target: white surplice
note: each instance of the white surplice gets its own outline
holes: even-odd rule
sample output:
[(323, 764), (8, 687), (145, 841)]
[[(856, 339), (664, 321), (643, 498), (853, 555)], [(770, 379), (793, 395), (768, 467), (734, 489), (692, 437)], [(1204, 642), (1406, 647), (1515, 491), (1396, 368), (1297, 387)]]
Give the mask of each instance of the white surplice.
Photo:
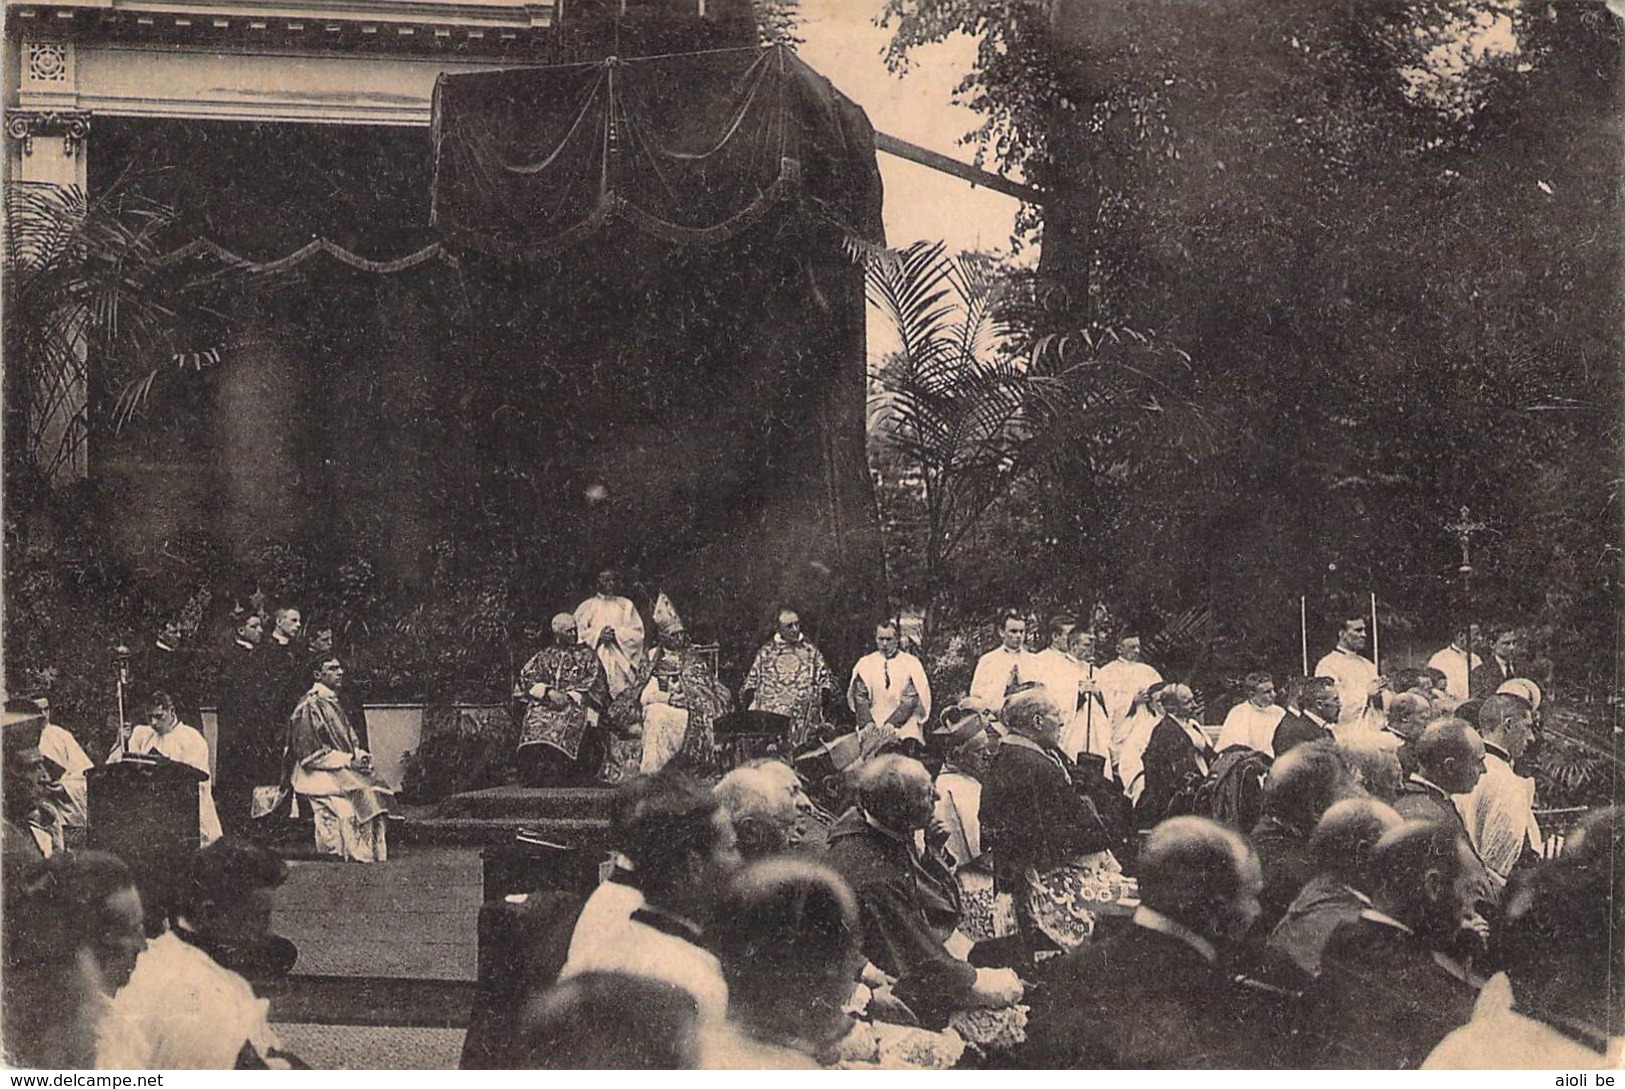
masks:
[(1273, 736), (1285, 713), (1285, 709), (1276, 703), (1260, 709), (1249, 700), (1245, 700), (1231, 708), (1222, 725), (1215, 748), (1220, 752), (1234, 745), (1240, 744), (1273, 757)]
[(1315, 665), (1315, 676), (1326, 676), (1335, 680), (1341, 704), (1338, 724), (1345, 727), (1355, 726), (1365, 715), (1372, 685), (1378, 677), (1377, 665), (1357, 652), (1337, 646)]
[[(645, 629), (635, 605), (628, 599), (618, 596), (595, 595), (580, 603), (574, 614), (581, 643), (594, 648), (603, 666), (612, 700), (634, 683), (644, 663)], [(600, 635), (605, 627), (614, 628), (615, 643), (599, 644)]]
[(848, 705), (855, 712), (859, 711), (861, 686), (869, 704), (870, 722), (859, 724), (885, 726), (911, 690), (917, 698), (915, 710), (906, 721), (896, 727), (900, 737), (924, 741), (922, 725), (932, 711), (932, 696), (929, 682), (922, 663), (913, 655), (901, 650), (889, 659), (878, 650), (859, 659), (854, 668), (848, 691)]
[(983, 655), (979, 660), (973, 678), (967, 702), (975, 707), (997, 713), (1002, 710), (1007, 691), (1013, 685), (1034, 680), (1032, 670), (1035, 655), (1025, 650), (1010, 651), (1001, 645)]

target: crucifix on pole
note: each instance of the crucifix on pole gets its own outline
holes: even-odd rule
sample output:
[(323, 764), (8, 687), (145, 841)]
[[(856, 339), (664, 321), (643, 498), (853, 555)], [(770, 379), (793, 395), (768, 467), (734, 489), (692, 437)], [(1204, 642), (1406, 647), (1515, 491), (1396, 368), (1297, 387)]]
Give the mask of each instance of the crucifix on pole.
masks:
[(1473, 640), (1471, 581), (1474, 570), (1471, 560), (1470, 548), (1472, 535), (1488, 528), (1486, 524), (1473, 520), (1469, 507), (1462, 505), (1456, 522), (1447, 524), (1443, 527), (1455, 534), (1461, 549), (1461, 559), (1458, 572), (1462, 579), (1462, 599), (1459, 625), (1467, 636), (1466, 657), (1469, 673), (1471, 672), (1474, 651)]

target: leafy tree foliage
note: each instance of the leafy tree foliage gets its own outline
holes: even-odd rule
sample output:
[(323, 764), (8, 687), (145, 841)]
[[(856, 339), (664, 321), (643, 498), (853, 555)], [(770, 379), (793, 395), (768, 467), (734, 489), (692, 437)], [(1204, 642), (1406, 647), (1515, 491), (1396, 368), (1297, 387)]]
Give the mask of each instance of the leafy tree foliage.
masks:
[[(1259, 662), (1296, 666), (1298, 595), (1310, 598), (1313, 650), (1342, 602), (1377, 592), (1389, 648), (1433, 643), (1463, 614), (1527, 625), (1570, 692), (1606, 693), (1613, 677), (1620, 431), (1617, 89), (1621, 29), (1601, 4), (1519, 4), (1489, 0), (1340, 4), (1285, 0), (1246, 4), (1092, 0), (1028, 6), (978, 0), (896, 0), (886, 10), (899, 63), (913, 46), (961, 31), (980, 35), (979, 63), (960, 90), (987, 120), (977, 135), (1004, 168), (1021, 170), (1052, 194), (1042, 220), (1043, 271), (1065, 291), (1068, 323), (1154, 329), (1192, 355), (1175, 388), (1202, 407), (1223, 439), (1200, 456), (1141, 466), (1121, 485), (1080, 457), (1034, 479), (1054, 566), (1153, 625), (1201, 602), (1217, 617), (1213, 671), (1234, 675)], [(1463, 505), (1490, 528), (1474, 539), (1475, 580), (1464, 597), (1452, 524)]]

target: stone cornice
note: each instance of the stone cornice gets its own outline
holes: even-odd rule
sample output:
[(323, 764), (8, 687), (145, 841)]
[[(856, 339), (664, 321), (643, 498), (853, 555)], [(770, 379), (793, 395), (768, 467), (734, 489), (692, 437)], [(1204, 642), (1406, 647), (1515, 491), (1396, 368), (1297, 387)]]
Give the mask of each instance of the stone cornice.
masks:
[(556, 25), (556, 0), (53, 0), (45, 3), (5, 0), (5, 13), (12, 32), (80, 37), (87, 33), (157, 35), (169, 40), (194, 40), (201, 37), (291, 37), (314, 41), (357, 36), (398, 45), (430, 45), (450, 39), (492, 44), (529, 38)]

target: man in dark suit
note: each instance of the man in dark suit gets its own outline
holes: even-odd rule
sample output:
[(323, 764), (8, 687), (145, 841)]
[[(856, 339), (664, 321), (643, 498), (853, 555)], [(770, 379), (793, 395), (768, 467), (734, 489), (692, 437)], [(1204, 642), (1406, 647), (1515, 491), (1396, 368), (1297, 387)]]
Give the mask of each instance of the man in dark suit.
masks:
[(1402, 785), (1394, 807), (1404, 818), (1442, 823), (1465, 834), (1466, 830), (1451, 795), (1470, 794), (1485, 771), (1483, 742), (1477, 731), (1460, 718), (1446, 718), (1430, 723), (1414, 743), (1414, 756), (1417, 768)]
[(264, 656), (265, 706), (281, 721), (285, 721), (310, 686), (309, 654), (306, 642), (301, 637), (303, 618), (299, 608), (285, 604), (272, 611), (272, 627), (256, 652)]
[(1296, 746), (1272, 765), (1264, 783), (1262, 816), (1249, 837), (1260, 861), (1264, 879), (1261, 925), (1264, 935), (1278, 923), (1314, 872), (1310, 853), (1310, 837), (1325, 811), (1336, 802), (1360, 793), (1349, 768), (1335, 748), (1325, 743)]
[(1357, 918), (1371, 903), (1370, 856), (1380, 837), (1401, 824), (1403, 819), (1389, 806), (1372, 798), (1358, 797), (1341, 800), (1327, 810), (1310, 838), (1309, 853), (1315, 872), (1268, 937), (1265, 959), (1267, 975), (1298, 986), (1320, 975), (1323, 952), (1338, 924)]
[(1336, 928), (1322, 958), (1322, 973), (1312, 997), (1313, 1018), (1306, 1034), (1314, 1045), (1308, 1053), (1317, 1065), (1330, 1069), (1415, 1069), (1447, 1034), (1468, 1021), (1477, 994), (1463, 969), (1447, 956), (1470, 917), (1476, 859), (1460, 831), (1440, 823), (1409, 820), (1384, 835), (1371, 852), (1372, 906)]
[(1333, 741), (1334, 737), (1331, 725), (1337, 721), (1341, 712), (1341, 700), (1334, 679), (1329, 677), (1305, 677), (1297, 681), (1297, 711), (1289, 710), (1277, 725), (1272, 741), (1273, 754), (1278, 758), (1294, 746), (1319, 741)]
[(914, 834), (928, 826), (934, 814), (935, 787), (923, 763), (897, 754), (885, 754), (862, 766), (857, 777), (858, 805), (847, 811), (829, 831), (826, 863), (844, 878), (857, 898), (862, 925), (862, 952), (877, 968), (898, 979), (893, 991), (927, 1027), (941, 1028), (956, 1009), (1009, 1006), (1020, 1000), (1024, 988), (1010, 969), (976, 968), (950, 954), (941, 936), (956, 929), (960, 915), (957, 887), (949, 870), (932, 855), (916, 850)]
[(1511, 629), (1499, 629), (1494, 636), (1490, 653), (1477, 668), (1471, 671), (1469, 679), (1470, 698), (1485, 698), (1494, 694), (1504, 682), (1520, 675), (1515, 660), (1520, 650), (1517, 632)]
[(1260, 1006), (1260, 991), (1241, 986), (1226, 964), (1258, 916), (1262, 877), (1256, 857), (1241, 835), (1203, 817), (1177, 817), (1159, 824), (1148, 837), (1139, 859), (1140, 905), (1126, 929), (1065, 956), (1034, 1004), (1027, 1031), (1028, 1042), (1018, 1057), (1024, 1067), (1042, 1069), (1244, 1069), (1295, 1063), (1282, 1050), (1290, 1023), (1284, 1009)]
[(1415, 742), (1414, 752), (1417, 768), (1402, 785), (1393, 807), (1407, 820), (1420, 820), (1438, 823), (1462, 835), (1468, 844), (1477, 891), (1474, 901), (1486, 906), (1494, 903), (1496, 884), (1473, 847), (1463, 819), (1451, 796), (1471, 794), (1485, 771), (1485, 749), (1479, 733), (1461, 719), (1447, 718), (1432, 722)]
[(1184, 684), (1169, 684), (1161, 690), (1162, 718), (1151, 731), (1143, 756), (1144, 787), (1135, 804), (1135, 821), (1141, 828), (1150, 828), (1165, 818), (1186, 813), (1196, 785), (1206, 778), (1215, 757), (1211, 744), (1193, 719), (1194, 695)]

